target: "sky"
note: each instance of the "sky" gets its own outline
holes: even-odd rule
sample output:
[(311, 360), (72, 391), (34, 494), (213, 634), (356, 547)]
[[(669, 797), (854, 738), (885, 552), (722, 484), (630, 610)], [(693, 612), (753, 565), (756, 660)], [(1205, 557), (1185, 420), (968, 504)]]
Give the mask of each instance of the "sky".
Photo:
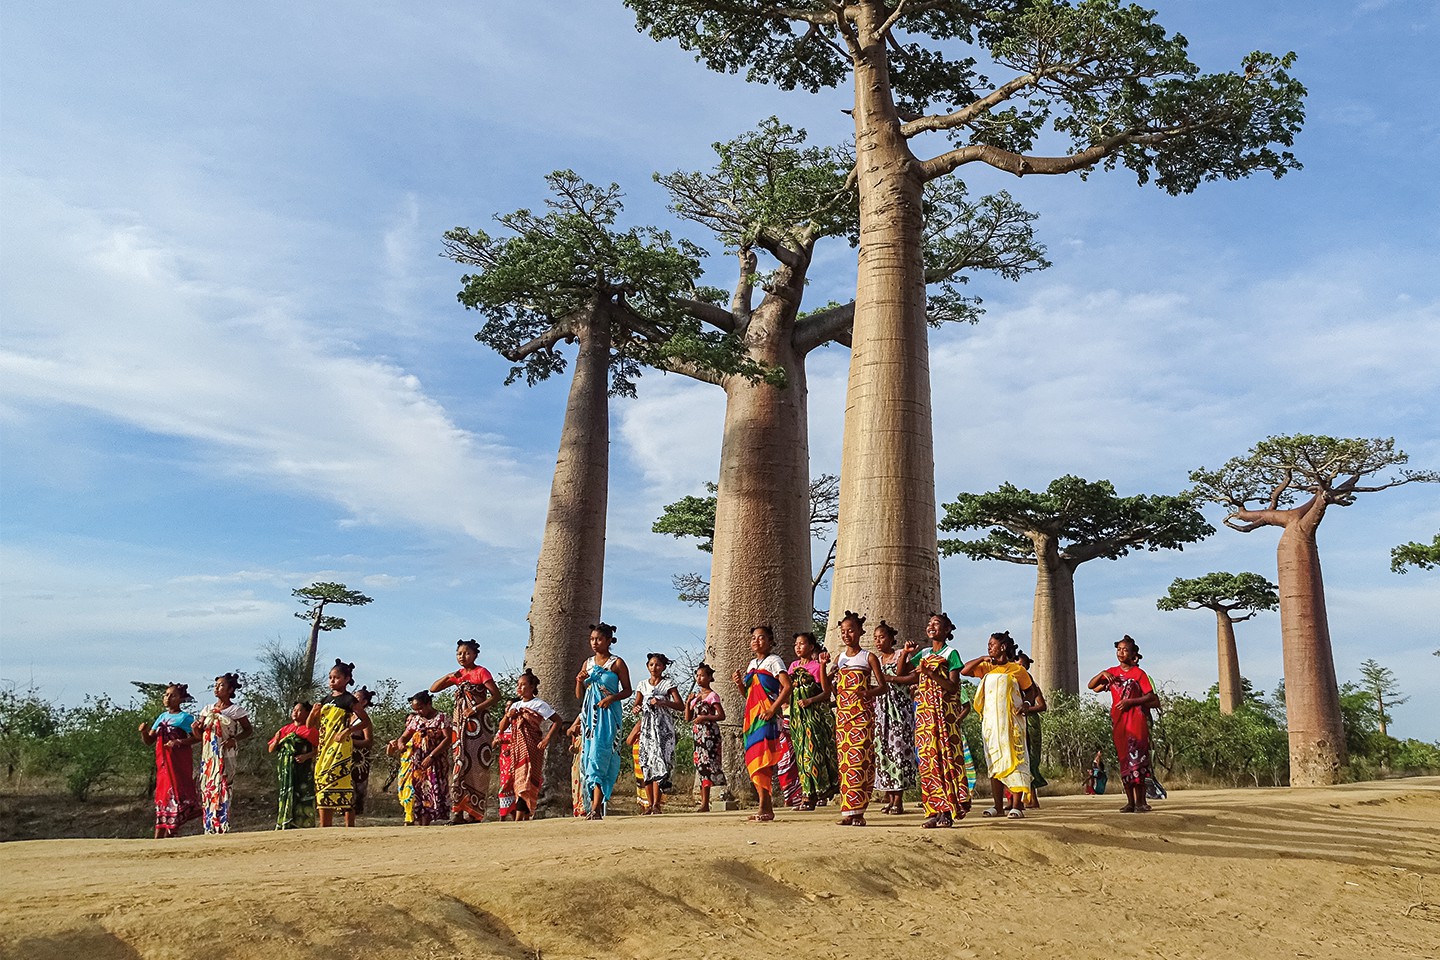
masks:
[[(355, 660), (362, 683), (388, 678), (417, 689), (452, 668), (455, 640), (474, 636), (492, 670), (518, 669), (567, 381), (503, 386), (508, 364), (472, 339), (482, 320), (455, 301), (462, 269), (439, 256), (442, 232), (543, 201), (543, 174), (562, 167), (626, 190), (625, 223), (665, 226), (711, 250), (711, 283), (729, 286), (729, 261), (713, 238), (672, 218), (652, 172), (709, 167), (712, 147), (774, 114), (830, 144), (851, 135), (844, 92), (792, 93), (707, 71), (681, 50), (640, 36), (620, 2), (368, 4), (337, 8), (259, 0), (244, 7), (77, 1), (63, 6), (8, 4), (0, 18), (0, 679), (71, 704), (100, 691), (127, 697), (129, 680), (207, 682), (219, 672), (253, 668), (262, 646), (302, 639), (292, 588), (337, 579), (375, 598), (322, 640), (320, 658)], [(991, 171), (966, 171), (972, 196), (1005, 188), (1033, 211), (1054, 267), (1016, 283), (976, 276), (987, 311), (979, 325), (936, 331), (931, 351), (939, 502), (1008, 481), (1037, 490), (1064, 473), (1113, 481), (1121, 494), (1178, 492), (1194, 467), (1215, 467), (1271, 433), (1395, 437), (1415, 467), (1440, 468), (1439, 186), (1424, 162), (1440, 138), (1433, 96), (1440, 10), (1433, 2), (1169, 2), (1159, 4), (1161, 24), (1186, 36), (1202, 69), (1231, 69), (1252, 49), (1299, 53), (1295, 72), (1310, 90), (1295, 174), (1212, 184), (1175, 198), (1122, 173), (1017, 180)], [(712, 386), (649, 372), (634, 399), (613, 402), (605, 618), (619, 626), (621, 654), (703, 647), (705, 614), (675, 600), (670, 574), (706, 570), (707, 554), (649, 529), (664, 504), (701, 489), (717, 472), (724, 395)], [(1337, 674), (1354, 681), (1367, 657), (1393, 668), (1410, 701), (1394, 709), (1393, 734), (1440, 739), (1440, 573), (1390, 573), (1389, 549), (1440, 530), (1440, 485), (1410, 484), (1327, 514), (1320, 536)], [(1249, 569), (1274, 578), (1277, 531), (1221, 531), (1191, 548), (1089, 563), (1076, 575), (1081, 672), (1105, 667), (1120, 634), (1140, 638), (1151, 675), (1174, 691), (1203, 692), (1215, 679), (1215, 620), (1207, 611), (1160, 613), (1154, 603), (1174, 578)], [(1004, 628), (1028, 645), (1033, 570), (956, 558), (941, 563), (943, 595), (964, 651)], [(810, 361), (812, 475), (839, 470), (847, 351), (831, 346)], [(1238, 627), (1242, 673), (1266, 691), (1281, 678), (1278, 614), (1266, 613)], [(854, 251), (838, 241), (819, 250), (808, 294), (814, 304), (854, 297)]]

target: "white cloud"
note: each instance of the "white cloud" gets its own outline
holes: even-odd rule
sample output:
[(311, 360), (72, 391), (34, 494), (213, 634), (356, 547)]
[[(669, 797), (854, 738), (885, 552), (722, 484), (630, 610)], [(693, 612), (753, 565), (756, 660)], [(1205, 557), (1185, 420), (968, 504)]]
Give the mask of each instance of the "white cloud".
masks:
[[(177, 240), (155, 233), (139, 218), (65, 204), (35, 181), (8, 182), (7, 191), (21, 200), (6, 226), (6, 257), (12, 271), (5, 298), (10, 304), (0, 357), (4, 401), (15, 408), (75, 407), (155, 433), (196, 441), (212, 472), (261, 479), (340, 504), (356, 522), (411, 524), (506, 544), (532, 537), (541, 503), (532, 481), (505, 447), (459, 428), (414, 376), (392, 364), (359, 354), (338, 330), (305, 319), (277, 292), (231, 286)], [(508, 503), (506, 512), (492, 510), (496, 501)]]

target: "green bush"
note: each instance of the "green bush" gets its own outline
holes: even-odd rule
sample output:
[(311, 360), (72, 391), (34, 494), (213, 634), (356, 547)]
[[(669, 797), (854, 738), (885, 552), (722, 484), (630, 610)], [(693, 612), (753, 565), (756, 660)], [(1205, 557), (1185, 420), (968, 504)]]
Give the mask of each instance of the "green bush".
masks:
[(159, 711), (159, 706), (140, 699), (125, 706), (116, 705), (106, 694), (96, 697), (87, 697), (81, 705), (66, 712), (57, 741), (57, 751), (67, 790), (77, 800), (86, 801), (94, 789), (117, 777), (148, 777), (153, 767), (153, 748), (144, 743), (138, 732), (139, 724), (152, 722)]

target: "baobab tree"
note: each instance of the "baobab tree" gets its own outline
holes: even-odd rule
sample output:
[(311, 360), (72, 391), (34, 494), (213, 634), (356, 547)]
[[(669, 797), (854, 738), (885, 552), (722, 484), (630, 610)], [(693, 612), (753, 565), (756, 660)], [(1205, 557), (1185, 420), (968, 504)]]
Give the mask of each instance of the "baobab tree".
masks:
[(1218, 700), (1221, 713), (1232, 714), (1244, 701), (1243, 683), (1239, 667), (1234, 625), (1252, 619), (1258, 612), (1276, 609), (1279, 602), (1277, 586), (1259, 574), (1248, 572), (1237, 574), (1216, 571), (1197, 578), (1178, 578), (1172, 582), (1166, 595), (1157, 600), (1157, 608), (1163, 611), (1206, 609), (1213, 611), (1217, 618)]
[[(530, 635), (524, 662), (546, 681), (546, 696), (562, 716), (573, 718), (579, 712), (571, 681), (588, 654), (589, 625), (601, 619), (609, 453), (609, 395), (632, 396), (643, 365), (678, 360), (706, 368), (717, 364), (729, 373), (759, 376), (764, 373), (740, 355), (727, 335), (702, 332), (674, 302), (694, 289), (703, 250), (649, 226), (620, 230), (615, 223), (623, 208), (619, 186), (592, 186), (569, 170), (545, 177), (552, 194), (542, 215), (524, 209), (495, 218), (510, 235), (495, 238), (482, 231), (457, 228), (444, 234), (445, 255), (481, 271), (461, 278), (460, 302), (487, 317), (476, 338), (513, 363), (507, 385), (523, 376), (531, 386), (565, 370), (566, 361), (557, 348), (563, 341), (577, 346), (529, 615)], [(548, 752), (546, 784), (568, 783), (568, 761), (561, 750)], [(561, 808), (557, 792), (549, 789), (542, 804), (549, 812)]]
[(1042, 689), (1079, 695), (1079, 680), (1074, 575), (1080, 564), (1096, 559), (1119, 559), (1134, 550), (1180, 549), (1215, 532), (1188, 495), (1142, 495), (1119, 497), (1109, 480), (1091, 482), (1069, 474), (1051, 482), (1043, 492), (1033, 492), (1007, 483), (988, 493), (960, 493), (953, 503), (945, 504), (939, 530), (951, 532), (986, 528), (986, 537), (976, 540), (941, 539), (938, 546), (944, 555), (964, 554), (972, 559), (993, 559), (1036, 567), (1031, 648), (1035, 676)]
[[(1287, 73), (1294, 55), (1248, 54), (1235, 72), (1204, 74), (1188, 59), (1184, 37), (1166, 35), (1150, 11), (1111, 0), (1078, 3), (951, 0), (625, 0), (642, 30), (658, 40), (675, 40), (709, 68), (790, 89), (851, 88), (859, 211), (858, 272), (841, 473), (840, 531), (831, 607), (881, 614), (907, 634), (918, 636), (928, 611), (940, 609), (924, 241), (924, 187), (972, 164), (983, 164), (1016, 176), (1078, 174), (1122, 164), (1171, 193), (1187, 193), (1205, 181), (1267, 171), (1278, 177), (1299, 165), (1287, 148), (1302, 124), (1304, 87)], [(1058, 157), (1038, 154), (1041, 141), (1069, 141)], [(929, 134), (944, 140), (926, 157), (919, 144)]]
[[(1190, 474), (1196, 496), (1225, 506), (1225, 526), (1246, 534), (1267, 527), (1281, 527), (1277, 559), (1291, 780), (1294, 787), (1337, 783), (1346, 757), (1338, 687), (1329, 632), (1317, 537), (1318, 528), (1329, 508), (1351, 506), (1361, 494), (1378, 492), (1408, 483), (1440, 481), (1440, 472), (1404, 469), (1409, 457), (1395, 448), (1394, 438), (1337, 438), (1325, 436), (1271, 436), (1216, 470), (1198, 469)], [(1364, 483), (1367, 477), (1393, 470), (1389, 478), (1377, 483)]]
[(292, 590), (292, 595), (304, 605), (306, 609), (295, 613), (295, 617), (309, 622), (311, 626), (300, 669), (299, 676), (303, 679), (305, 690), (314, 687), (314, 668), (318, 652), (319, 633), (342, 629), (347, 625), (344, 618), (323, 613), (327, 606), (362, 606), (373, 602), (373, 598), (348, 588), (345, 584), (334, 582), (314, 582), (305, 587)]
[[(744, 667), (750, 656), (744, 641), (756, 624), (769, 623), (782, 635), (811, 628), (815, 585), (810, 557), (807, 357), (830, 342), (848, 343), (854, 302), (803, 312), (802, 301), (817, 244), (828, 238), (854, 238), (858, 229), (853, 182), (854, 156), (845, 150), (806, 145), (806, 133), (771, 118), (749, 133), (715, 146), (718, 162), (710, 171), (669, 173), (656, 178), (670, 193), (676, 216), (706, 226), (736, 259), (739, 274), (729, 296), (713, 288), (676, 301), (705, 330), (732, 338), (746, 359), (768, 371), (765, 378), (748, 378), (672, 358), (665, 368), (719, 386), (726, 392), (726, 406), (716, 498), (715, 531), (708, 595), (707, 658), (722, 677)], [(962, 182), (947, 182), (926, 191), (922, 196), (930, 322), (975, 321), (981, 304), (962, 292), (971, 271), (985, 271), (1010, 280), (1048, 265), (1033, 235), (1034, 216), (1003, 192), (971, 201)], [(740, 701), (732, 686), (720, 685), (728, 715), (738, 719), (721, 727), (730, 739), (726, 753), (741, 784)]]

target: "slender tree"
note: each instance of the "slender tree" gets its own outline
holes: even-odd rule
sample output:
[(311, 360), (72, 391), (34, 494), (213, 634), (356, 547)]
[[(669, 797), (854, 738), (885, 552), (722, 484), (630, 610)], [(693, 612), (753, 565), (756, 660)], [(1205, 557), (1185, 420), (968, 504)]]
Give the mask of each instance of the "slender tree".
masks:
[(1440, 533), (1437, 533), (1431, 543), (1411, 542), (1394, 547), (1391, 552), (1391, 572), (1404, 575), (1410, 566), (1423, 570), (1430, 570), (1440, 566)]
[[(738, 278), (730, 295), (708, 289), (679, 304), (708, 330), (735, 337), (748, 359), (782, 376), (756, 381), (672, 361), (667, 368), (722, 387), (727, 398), (719, 471), (708, 609), (707, 658), (721, 676), (744, 667), (749, 655), (743, 640), (757, 623), (770, 623), (782, 635), (811, 628), (814, 588), (806, 504), (809, 492), (806, 361), (811, 352), (831, 342), (848, 343), (856, 304), (852, 302), (803, 313), (802, 301), (817, 243), (828, 237), (855, 237), (854, 157), (847, 151), (806, 145), (806, 134), (770, 118), (756, 130), (716, 146), (717, 163), (710, 171), (667, 174), (656, 178), (671, 193), (673, 213), (709, 228), (738, 261)], [(977, 319), (980, 301), (962, 293), (969, 271), (983, 270), (1011, 279), (1048, 265), (1033, 235), (1033, 216), (1004, 193), (971, 201), (962, 182), (939, 183), (922, 195), (930, 322)], [(722, 685), (727, 714), (738, 720), (725, 725), (736, 776), (742, 782), (738, 693)]]
[[(1360, 494), (1377, 492), (1408, 483), (1440, 481), (1440, 472), (1404, 470), (1409, 456), (1396, 449), (1393, 438), (1343, 438), (1299, 435), (1270, 437), (1216, 470), (1198, 469), (1190, 474), (1197, 496), (1226, 507), (1225, 525), (1244, 534), (1266, 527), (1281, 527), (1277, 561), (1292, 786), (1310, 786), (1337, 783), (1346, 759), (1340, 700), (1329, 633), (1316, 531), (1329, 508), (1351, 506)], [(1389, 479), (1365, 484), (1367, 477), (1394, 470)]]
[(1386, 709), (1408, 703), (1409, 697), (1402, 694), (1393, 671), (1372, 659), (1367, 659), (1361, 665), (1362, 686), (1374, 700), (1376, 717), (1378, 721), (1383, 763), (1389, 764), (1388, 725), (1392, 718)]
[(1166, 596), (1157, 600), (1157, 608), (1165, 612), (1183, 609), (1210, 609), (1217, 617), (1218, 687), (1219, 710), (1226, 714), (1233, 713), (1244, 702), (1245, 690), (1239, 667), (1234, 625), (1252, 618), (1259, 612), (1278, 608), (1277, 586), (1258, 574), (1247, 572), (1236, 574), (1216, 572), (1192, 579), (1178, 578), (1172, 582)]
[[(643, 365), (660, 365), (674, 359), (703, 368), (755, 376), (761, 373), (738, 354), (727, 336), (706, 334), (674, 306), (676, 298), (691, 291), (700, 274), (702, 250), (661, 230), (642, 226), (622, 230), (615, 224), (623, 208), (619, 186), (595, 187), (568, 170), (545, 177), (551, 192), (542, 215), (523, 209), (495, 218), (508, 234), (503, 238), (459, 227), (445, 234), (445, 255), (480, 272), (462, 277), (459, 301), (487, 318), (476, 338), (515, 364), (505, 383), (524, 377), (531, 386), (565, 370), (566, 361), (557, 348), (563, 341), (577, 346), (530, 611), (526, 665), (544, 679), (547, 699), (568, 719), (578, 714), (572, 680), (588, 653), (588, 625), (600, 620), (608, 485), (610, 395), (632, 396)], [(568, 783), (568, 760), (556, 749), (547, 756), (545, 781), (553, 786)], [(563, 808), (559, 790), (547, 790), (541, 805), (550, 812)]]
[[(1184, 37), (1166, 35), (1150, 11), (1115, 0), (750, 0), (626, 0), (642, 30), (658, 40), (675, 40), (713, 71), (745, 72), (748, 80), (807, 90), (846, 86), (852, 90), (859, 204), (859, 259), (843, 449), (839, 543), (831, 608), (879, 612), (902, 630), (918, 635), (928, 612), (940, 608), (923, 231), (923, 186), (972, 164), (983, 164), (1017, 176), (1080, 173), (1122, 164), (1171, 193), (1186, 193), (1208, 180), (1241, 178), (1261, 169), (1279, 176), (1299, 165), (1287, 150), (1303, 120), (1303, 86), (1287, 74), (1294, 55), (1248, 54), (1235, 72), (1204, 74), (1188, 58)], [(1039, 147), (1068, 142), (1058, 155), (1040, 155)]]
[(324, 614), (326, 606), (362, 606), (373, 602), (373, 598), (348, 588), (345, 584), (333, 582), (315, 582), (305, 587), (292, 590), (292, 594), (306, 609), (295, 613), (295, 617), (309, 622), (311, 626), (299, 673), (304, 689), (314, 687), (314, 668), (318, 651), (319, 633), (343, 629), (346, 625), (345, 618)]
[(1091, 482), (1069, 474), (1054, 481), (1039, 494), (1007, 483), (988, 493), (961, 493), (953, 503), (945, 504), (940, 529), (947, 532), (982, 529), (987, 533), (981, 540), (942, 539), (938, 544), (943, 555), (963, 554), (973, 559), (993, 559), (1037, 567), (1031, 645), (1036, 677), (1043, 690), (1079, 695), (1078, 649), (1073, 575), (1080, 564), (1096, 559), (1119, 559), (1133, 550), (1180, 549), (1215, 532), (1188, 496), (1146, 495), (1119, 497), (1109, 480)]

